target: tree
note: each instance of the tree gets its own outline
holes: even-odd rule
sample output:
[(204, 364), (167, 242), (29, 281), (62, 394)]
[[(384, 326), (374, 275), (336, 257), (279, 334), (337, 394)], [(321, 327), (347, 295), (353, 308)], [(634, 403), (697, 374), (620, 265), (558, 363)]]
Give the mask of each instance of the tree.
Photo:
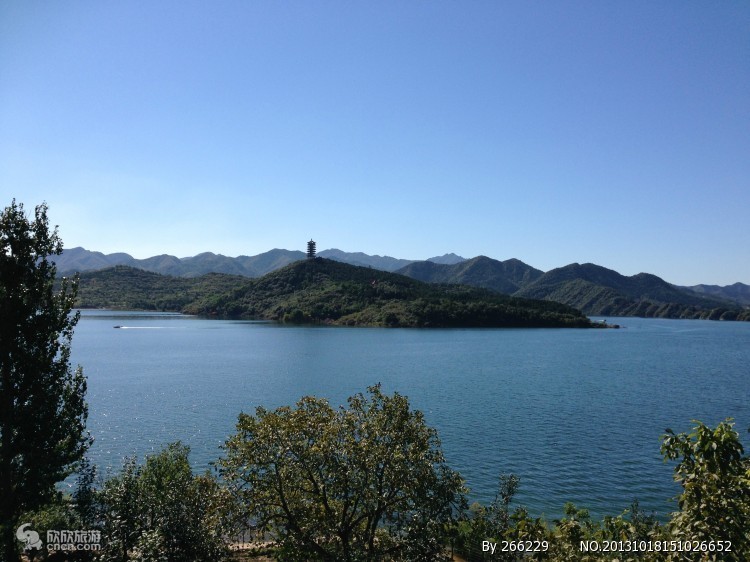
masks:
[(13, 560), (16, 556), (15, 524), (20, 513), (43, 505), (54, 496), (54, 485), (70, 474), (89, 446), (90, 439), (85, 429), (87, 406), (85, 401), (86, 381), (80, 367), (73, 371), (69, 363), (71, 339), (79, 314), (70, 314), (78, 285), (63, 278), (59, 291), (52, 290), (57, 268), (48, 258), (62, 253), (62, 243), (55, 229), (49, 230), (46, 205), (37, 206), (33, 219), (26, 218), (22, 204), (13, 203), (5, 208), (0, 219), (0, 541), (5, 560)]
[[(745, 560), (750, 550), (750, 458), (743, 456), (743, 447), (730, 419), (711, 429), (699, 421), (690, 434), (677, 434), (668, 429), (662, 443), (661, 450), (665, 460), (678, 460), (674, 476), (675, 480), (681, 484), (683, 490), (678, 499), (680, 511), (673, 514), (669, 526), (673, 539), (730, 544), (732, 551), (703, 553), (701, 560)], [(685, 559), (699, 559), (694, 553), (692, 558)]]
[(200, 561), (207, 562), (224, 560), (229, 552), (224, 538), (231, 533), (228, 514), (232, 507), (228, 495), (209, 474), (194, 476), (188, 460), (189, 448), (178, 443), (172, 443), (159, 453), (147, 458), (144, 466), (138, 466), (133, 459), (127, 461), (120, 475), (107, 480), (102, 489), (95, 494), (106, 543), (100, 559), (104, 562), (125, 562), (131, 560), (158, 560), (166, 562)]
[(358, 394), (348, 399), (348, 408), (333, 409), (325, 400), (312, 397), (302, 398), (295, 408), (285, 407), (270, 411), (258, 407), (255, 416), (240, 414), (236, 434), (224, 445), (228, 456), (218, 462), (223, 476), (244, 507), (244, 516), (276, 541), (282, 560), (334, 560), (341, 561), (386, 559), (439, 560), (444, 558), (443, 532), (446, 524), (453, 522), (455, 508), (465, 504), (461, 477), (446, 465), (435, 430), (426, 425), (421, 412), (410, 410), (407, 398), (397, 394), (385, 396), (378, 385), (368, 388), (369, 395)]

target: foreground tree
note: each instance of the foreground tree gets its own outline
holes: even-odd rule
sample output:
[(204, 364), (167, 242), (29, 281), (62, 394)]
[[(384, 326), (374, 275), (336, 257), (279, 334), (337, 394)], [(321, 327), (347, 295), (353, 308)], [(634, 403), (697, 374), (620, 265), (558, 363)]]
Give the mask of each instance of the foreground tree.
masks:
[(55, 230), (49, 230), (46, 205), (37, 206), (33, 218), (27, 218), (22, 205), (13, 201), (0, 216), (0, 543), (5, 560), (11, 561), (18, 555), (14, 527), (20, 514), (43, 505), (55, 496), (54, 485), (70, 474), (89, 446), (90, 440), (85, 430), (87, 407), (85, 402), (86, 382), (81, 369), (72, 370), (69, 361), (71, 337), (79, 316), (71, 313), (77, 285), (63, 280), (59, 292), (53, 291), (56, 269), (48, 257), (62, 253), (62, 243)]
[(446, 465), (435, 430), (426, 425), (421, 412), (410, 410), (408, 400), (401, 395), (385, 396), (378, 385), (368, 389), (369, 395), (358, 394), (348, 399), (348, 408), (333, 409), (325, 400), (309, 397), (302, 398), (295, 408), (283, 407), (271, 412), (259, 407), (255, 416), (241, 414), (237, 425), (238, 433), (226, 443), (227, 457), (220, 461), (222, 474), (244, 507), (244, 516), (274, 538), (283, 560), (440, 560), (445, 558), (442, 538), (445, 526), (453, 521), (455, 508), (465, 504), (461, 477)]
[(690, 434), (676, 434), (668, 429), (661, 447), (665, 459), (678, 461), (673, 478), (682, 485), (682, 492), (678, 498), (680, 511), (673, 514), (669, 527), (673, 539), (727, 545), (731, 545), (731, 551), (695, 553), (673, 556), (670, 560), (708, 560), (737, 561), (747, 560), (750, 555), (750, 458), (743, 456), (744, 451), (738, 435), (729, 419), (711, 429), (699, 421)]
[(97, 559), (103, 562), (126, 562), (132, 560), (149, 560), (167, 562), (213, 562), (224, 560), (229, 553), (225, 538), (232, 533), (228, 515), (231, 511), (230, 497), (210, 475), (193, 475), (189, 461), (189, 448), (174, 442), (157, 454), (147, 458), (145, 465), (139, 466), (132, 459), (127, 461), (120, 475), (107, 480), (102, 489), (94, 494), (105, 541), (103, 552)]

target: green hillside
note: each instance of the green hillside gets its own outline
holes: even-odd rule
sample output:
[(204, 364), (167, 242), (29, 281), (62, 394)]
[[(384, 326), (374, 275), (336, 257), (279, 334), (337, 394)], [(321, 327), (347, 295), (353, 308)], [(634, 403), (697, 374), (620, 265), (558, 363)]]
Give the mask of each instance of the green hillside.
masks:
[(717, 319), (728, 320), (750, 320), (750, 311), (741, 309), (735, 304), (715, 298), (710, 298), (678, 288), (651, 274), (641, 273), (630, 277), (594, 264), (579, 264), (575, 263), (548, 272), (514, 294), (520, 297), (538, 299), (547, 299), (565, 303), (577, 308), (590, 315)]
[(178, 278), (145, 272), (126, 267), (119, 267), (81, 275), (79, 306), (169, 310), (215, 317), (261, 319), (300, 323), (322, 323), (343, 325), (429, 327), (453, 326), (472, 327), (527, 327), (548, 326), (587, 327), (591, 322), (574, 308), (552, 302), (518, 299), (482, 289), (463, 286), (427, 284), (404, 276), (329, 260), (318, 258), (299, 261), (257, 279), (215, 274), (192, 278)]
[(707, 285), (703, 284), (690, 287), (681, 287), (682, 289), (691, 291), (699, 294), (703, 296), (707, 296), (731, 301), (745, 307), (750, 306), (750, 285), (738, 282), (728, 286)]
[(479, 256), (456, 264), (448, 265), (422, 261), (412, 263), (396, 272), (426, 282), (460, 284), (491, 289), (506, 294), (512, 294), (541, 276), (544, 273), (516, 259), (500, 261), (484, 256)]
[[(567, 304), (588, 315), (718, 319), (725, 320), (750, 320), (750, 310), (739, 299), (729, 300), (719, 289), (705, 288), (701, 293), (672, 285), (652, 274), (642, 273), (629, 277), (595, 264), (572, 264), (544, 273), (518, 260), (512, 259), (503, 262), (481, 256), (453, 265), (444, 265), (428, 262), (414, 262), (397, 272), (425, 282), (459, 284), (486, 288), (515, 297), (546, 300)], [(732, 294), (742, 295), (745, 287), (738, 283)]]
[[(724, 287), (708, 285), (677, 287), (651, 274), (643, 273), (628, 277), (617, 272), (594, 264), (571, 264), (545, 273), (516, 259), (500, 261), (484, 256), (466, 260), (452, 253), (417, 262), (384, 256), (371, 256), (360, 252), (351, 253), (333, 249), (319, 252), (318, 256), (354, 265), (395, 272), (427, 283), (458, 284), (479, 287), (518, 297), (548, 300), (564, 303), (591, 315), (684, 318), (703, 318), (727, 320), (750, 320), (750, 287), (741, 283)], [(199, 277), (211, 272), (255, 278), (305, 258), (304, 252), (276, 249), (254, 256), (228, 257), (208, 252), (187, 258), (164, 255), (138, 260), (127, 254), (104, 254), (73, 247), (57, 258), (59, 273), (84, 272), (120, 264), (170, 276)], [(155, 295), (132, 293), (127, 297), (137, 303), (160, 307), (173, 301), (185, 306), (196, 301), (196, 294), (219, 294), (206, 289), (224, 283), (217, 278), (210, 278), (202, 285), (188, 284), (191, 294), (172, 293), (169, 287), (155, 288)], [(167, 301), (155, 304), (156, 296)]]
[(226, 292), (248, 281), (247, 277), (213, 273), (194, 278), (176, 277), (142, 270), (127, 266), (117, 266), (96, 271), (81, 273), (76, 306), (86, 308), (107, 308), (129, 310), (181, 311), (186, 305), (209, 295)]

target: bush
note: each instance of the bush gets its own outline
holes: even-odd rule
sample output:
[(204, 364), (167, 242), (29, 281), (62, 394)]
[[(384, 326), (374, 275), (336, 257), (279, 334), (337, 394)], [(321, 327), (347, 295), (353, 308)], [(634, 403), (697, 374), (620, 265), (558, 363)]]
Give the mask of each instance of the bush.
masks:
[(127, 461), (120, 475), (109, 479), (97, 495), (105, 542), (101, 560), (108, 562), (136, 560), (175, 562), (195, 561), (208, 562), (226, 559), (228, 552), (225, 538), (231, 531), (227, 515), (230, 509), (229, 497), (209, 475), (193, 476), (188, 461), (189, 448), (175, 442), (156, 455), (148, 457), (144, 466), (138, 466), (133, 459)]

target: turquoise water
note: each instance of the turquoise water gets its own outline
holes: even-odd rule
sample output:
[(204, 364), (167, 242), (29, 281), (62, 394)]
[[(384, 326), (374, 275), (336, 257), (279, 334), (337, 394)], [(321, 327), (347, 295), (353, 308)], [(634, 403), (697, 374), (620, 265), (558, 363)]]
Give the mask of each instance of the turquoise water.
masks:
[(72, 361), (83, 366), (89, 382), (89, 428), (95, 440), (89, 456), (104, 470), (118, 470), (125, 455), (144, 456), (177, 439), (191, 446), (195, 470), (203, 470), (222, 453), (219, 447), (233, 431), (238, 412), (290, 404), (307, 394), (328, 398), (333, 405), (343, 404), (348, 396), (380, 381), (385, 391), (405, 394), (439, 432), (449, 464), (463, 475), (476, 500), (489, 501), (494, 497), (499, 473), (515, 473), (522, 479), (519, 499), (534, 515), (559, 516), (566, 500), (590, 509), (593, 515), (620, 513), (636, 497), (643, 507), (663, 516), (675, 507), (671, 464), (664, 464), (658, 450), (665, 427), (687, 432), (694, 418), (712, 424), (733, 416), (745, 443), (750, 420), (750, 323), (622, 318), (622, 330), (486, 329), (442, 329), (438, 330), (298, 327), (253, 322), (210, 320), (167, 314), (84, 311), (74, 336)]

